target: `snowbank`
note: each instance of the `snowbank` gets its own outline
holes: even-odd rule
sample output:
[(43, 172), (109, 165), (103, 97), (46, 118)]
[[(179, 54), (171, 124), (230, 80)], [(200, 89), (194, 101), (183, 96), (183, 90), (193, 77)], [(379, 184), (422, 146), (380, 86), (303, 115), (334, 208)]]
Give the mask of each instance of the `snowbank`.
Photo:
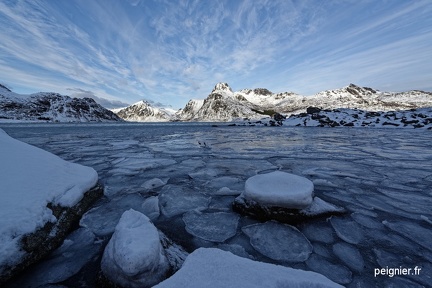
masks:
[(12, 138), (0, 128), (0, 185), (1, 189), (0, 194), (1, 199), (0, 204), (0, 276), (6, 267), (16, 265), (25, 253), (20, 246), (20, 241), (25, 234), (33, 233), (48, 222), (56, 222), (57, 220), (47, 205), (70, 207), (78, 203), (86, 192), (96, 185), (98, 176), (94, 169), (77, 164), (68, 162), (48, 152)]
[(105, 276), (112, 282), (125, 287), (149, 287), (161, 281), (169, 269), (169, 265), (162, 247), (157, 229), (145, 215), (132, 209), (123, 213), (115, 229), (115, 231), (104, 252), (101, 264), (101, 268)]
[(320, 274), (313, 272), (294, 269), (277, 265), (259, 262), (237, 256), (232, 253), (213, 248), (199, 248), (189, 255), (182, 267), (179, 271), (172, 276), (155, 287), (156, 288), (185, 287), (194, 288), (217, 287), (232, 288), (275, 287), (313, 287), (317, 288), (332, 287), (342, 287)]
[(262, 204), (287, 208), (298, 209), (302, 209), (308, 207), (312, 202), (312, 197), (314, 186), (312, 182), (306, 178), (280, 171), (271, 172), (271, 173), (255, 175), (246, 180), (244, 193), (242, 194), (246, 199), (250, 199)]

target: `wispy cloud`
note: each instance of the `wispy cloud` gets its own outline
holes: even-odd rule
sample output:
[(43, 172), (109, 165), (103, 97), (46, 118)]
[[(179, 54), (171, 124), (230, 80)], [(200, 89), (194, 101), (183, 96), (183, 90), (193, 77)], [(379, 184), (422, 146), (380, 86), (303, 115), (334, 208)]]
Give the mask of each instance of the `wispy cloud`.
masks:
[(175, 1), (138, 0), (118, 1), (0, 1), (0, 38), (0, 78), (13, 86), (25, 86), (40, 90), (46, 89), (64, 93), (86, 94), (112, 101), (132, 103), (144, 98), (181, 107), (191, 98), (205, 98), (217, 81), (228, 81), (234, 89), (264, 87), (278, 91), (292, 90), (304, 94), (311, 94), (324, 89), (341, 87), (351, 82), (393, 90), (432, 89), (430, 82), (430, 47), (432, 43), (432, 3), (428, 1), (288, 1), (284, 0), (202, 1), (193, 0)]

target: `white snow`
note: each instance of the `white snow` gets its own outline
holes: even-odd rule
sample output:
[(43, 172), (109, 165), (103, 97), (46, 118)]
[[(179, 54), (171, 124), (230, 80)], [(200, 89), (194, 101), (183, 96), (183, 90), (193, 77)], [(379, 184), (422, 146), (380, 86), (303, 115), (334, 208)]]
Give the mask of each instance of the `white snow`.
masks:
[(312, 182), (306, 178), (280, 171), (276, 171), (269, 173), (256, 175), (249, 178), (245, 184), (245, 190), (242, 194), (246, 199), (250, 199), (265, 205), (297, 209), (302, 209), (308, 207), (312, 202), (312, 197), (314, 186)]
[(181, 269), (172, 276), (155, 287), (160, 288), (180, 287), (197, 288), (216, 287), (231, 288), (258, 288), (265, 287), (269, 288), (292, 287), (312, 287), (316, 288), (333, 287), (342, 287), (320, 274), (313, 272), (294, 269), (277, 265), (259, 262), (237, 256), (232, 253), (213, 248), (199, 248), (189, 255)]
[(12, 138), (0, 128), (0, 185), (1, 189), (0, 214), (0, 267), (5, 264), (15, 264), (23, 254), (18, 244), (22, 236), (33, 232), (48, 222), (55, 222), (56, 219), (46, 204), (50, 203), (66, 207), (70, 207), (78, 203), (82, 198), (84, 193), (94, 186), (98, 180), (98, 175), (94, 169), (77, 164), (68, 162), (48, 152)]
[(157, 229), (145, 215), (132, 209), (124, 212), (117, 225), (115, 231), (104, 252), (101, 263), (101, 268), (105, 276), (113, 282), (125, 287), (148, 287), (157, 283), (161, 280), (169, 268), (168, 262), (164, 254)]

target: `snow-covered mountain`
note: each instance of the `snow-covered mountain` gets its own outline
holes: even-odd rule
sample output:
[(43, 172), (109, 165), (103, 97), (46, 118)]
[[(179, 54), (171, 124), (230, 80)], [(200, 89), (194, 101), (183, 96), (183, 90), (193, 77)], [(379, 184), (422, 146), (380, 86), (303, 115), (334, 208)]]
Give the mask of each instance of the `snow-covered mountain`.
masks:
[(172, 120), (173, 115), (175, 111), (171, 109), (167, 108), (157, 107), (153, 107), (148, 101), (142, 100), (129, 106), (124, 108), (116, 109), (111, 110), (121, 118), (126, 121), (141, 122), (164, 122)]
[(56, 93), (46, 92), (41, 92), (28, 95), (18, 94), (13, 92), (6, 87), (0, 84), (0, 120), (7, 121), (38, 121), (61, 122), (93, 122), (122, 121), (117, 115), (98, 104), (92, 98), (73, 98)]
[(380, 111), (403, 110), (426, 107), (432, 107), (432, 93), (415, 90), (411, 91), (394, 93), (390, 92), (382, 92), (366, 87), (362, 87), (352, 84), (346, 87), (340, 89), (323, 91), (311, 96), (302, 96), (292, 92), (274, 93), (264, 88), (250, 89), (243, 89), (234, 93), (227, 83), (218, 83), (210, 94), (202, 103), (202, 105), (197, 105), (197, 100), (192, 100), (180, 111), (176, 115), (178, 120), (187, 121), (231, 121), (241, 118), (258, 119), (263, 117), (263, 115), (271, 115), (276, 112), (287, 115), (306, 112), (307, 107), (313, 106), (323, 109), (350, 108), (362, 109), (369, 111)]

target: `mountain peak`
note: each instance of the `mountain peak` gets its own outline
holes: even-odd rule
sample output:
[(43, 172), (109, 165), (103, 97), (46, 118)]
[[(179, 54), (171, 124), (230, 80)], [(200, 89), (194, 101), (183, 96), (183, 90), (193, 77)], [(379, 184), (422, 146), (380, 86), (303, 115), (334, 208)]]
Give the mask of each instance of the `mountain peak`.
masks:
[(0, 83), (0, 88), (7, 90), (8, 92), (12, 92), (10, 89), (5, 86), (1, 84)]
[(212, 93), (218, 91), (224, 91), (233, 92), (229, 85), (228, 84), (223, 82), (218, 82), (220, 83), (217, 83), (212, 91)]

